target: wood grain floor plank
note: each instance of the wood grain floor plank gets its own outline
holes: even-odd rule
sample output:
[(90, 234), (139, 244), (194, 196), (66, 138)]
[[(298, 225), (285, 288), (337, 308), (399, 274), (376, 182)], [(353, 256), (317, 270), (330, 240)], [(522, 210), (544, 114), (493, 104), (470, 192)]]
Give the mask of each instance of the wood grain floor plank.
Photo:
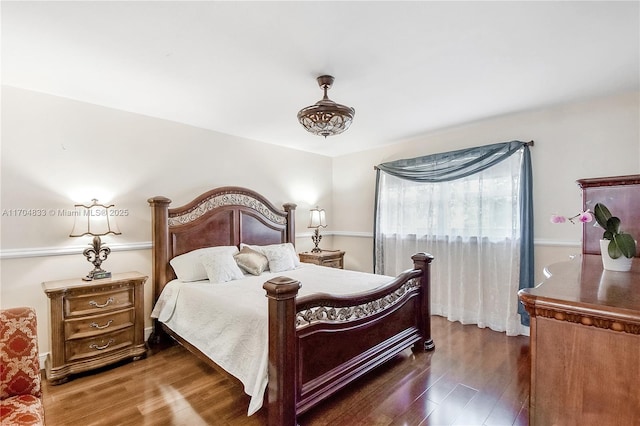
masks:
[[(518, 416), (524, 405), (528, 403), (529, 390), (528, 389), (530, 373), (530, 367), (523, 362), (513, 376), (511, 381), (505, 388), (498, 402), (487, 419), (485, 421), (485, 425), (490, 426), (513, 425), (516, 421)], [(526, 383), (526, 390), (524, 385)]]
[(457, 419), (464, 410), (469, 401), (477, 394), (477, 390), (466, 386), (462, 384), (458, 384), (452, 391), (426, 418), (424, 423), (439, 425), (450, 425)]
[[(519, 359), (523, 347), (515, 339), (511, 345), (493, 346), (494, 350), (491, 356), (484, 356), (482, 361), (476, 365), (476, 373), (465, 378), (465, 383), (478, 388), (478, 393), (469, 403), (459, 418), (452, 424), (459, 426), (468, 426), (483, 425), (501, 399), (505, 389), (512, 381), (513, 377), (518, 374), (518, 364), (525, 363), (528, 369), (528, 359)], [(528, 395), (529, 389), (528, 375), (526, 385), (522, 384)], [(523, 346), (526, 350), (529, 346)]]

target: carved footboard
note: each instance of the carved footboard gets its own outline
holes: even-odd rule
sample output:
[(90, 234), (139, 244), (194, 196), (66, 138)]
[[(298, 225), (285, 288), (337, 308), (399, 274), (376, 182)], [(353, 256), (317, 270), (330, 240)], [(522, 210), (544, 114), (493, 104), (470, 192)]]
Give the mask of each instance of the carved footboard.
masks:
[(264, 284), (269, 300), (269, 378), (267, 402), (268, 406), (269, 425), (296, 425), (296, 417), (362, 375), (382, 364), (407, 348), (413, 346), (414, 350), (430, 350), (434, 348), (430, 333), (429, 290), (431, 255), (420, 253), (413, 256), (414, 268), (403, 273), (390, 283), (377, 289), (351, 297), (341, 297), (317, 294), (297, 299), (300, 282), (283, 277), (276, 278)]

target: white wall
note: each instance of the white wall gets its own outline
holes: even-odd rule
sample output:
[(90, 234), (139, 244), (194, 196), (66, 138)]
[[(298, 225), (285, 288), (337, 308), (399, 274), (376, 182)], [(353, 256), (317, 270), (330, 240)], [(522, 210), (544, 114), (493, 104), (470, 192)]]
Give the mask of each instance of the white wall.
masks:
[[(41, 282), (84, 276), (93, 267), (80, 253), (91, 237), (69, 238), (74, 218), (57, 214), (58, 210), (71, 209), (76, 202), (88, 203), (95, 196), (102, 202), (112, 202), (129, 213), (117, 222), (123, 235), (102, 238), (114, 250), (102, 267), (113, 272), (135, 270), (151, 276), (151, 253), (148, 247), (151, 237), (150, 212), (147, 199), (160, 194), (172, 199), (175, 205), (184, 204), (208, 189), (225, 185), (244, 186), (262, 193), (277, 206), (290, 201), (298, 205), (296, 217), (299, 251), (310, 249), (312, 245), (307, 228), (309, 209), (319, 203), (331, 215), (332, 166), (331, 158), (252, 141), (193, 127), (34, 92), (3, 86), (2, 91), (1, 216), (0, 306), (5, 307), (27, 305), (35, 307), (38, 315), (41, 354), (49, 350), (47, 299), (41, 288)], [(44, 210), (47, 214), (39, 217), (11, 214), (16, 209)], [(151, 309), (151, 285), (147, 282), (145, 293), (147, 316)], [(129, 250), (142, 246), (143, 250)], [(54, 255), (59, 252), (72, 254)]]
[[(493, 118), (432, 133), (401, 143), (333, 159), (333, 207), (336, 214), (334, 230), (341, 235), (334, 237), (334, 248), (346, 248), (345, 263), (348, 268), (372, 271), (372, 240), (361, 235), (372, 235), (375, 182), (374, 165), (384, 162), (511, 140), (534, 140), (535, 144), (531, 149), (534, 179), (534, 226), (537, 282), (541, 280), (543, 266), (552, 262), (566, 259), (571, 254), (578, 253), (582, 228), (570, 224), (552, 225), (547, 218), (553, 213), (572, 215), (578, 213), (581, 208), (581, 193), (575, 181), (581, 178), (635, 174), (640, 173), (640, 93), (633, 92), (534, 111)], [(409, 258), (407, 267), (411, 266)]]

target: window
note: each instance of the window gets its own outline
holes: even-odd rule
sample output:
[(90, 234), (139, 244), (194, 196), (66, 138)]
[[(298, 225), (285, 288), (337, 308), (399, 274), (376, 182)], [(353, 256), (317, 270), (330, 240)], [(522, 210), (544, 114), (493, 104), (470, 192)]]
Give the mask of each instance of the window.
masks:
[[(522, 332), (517, 292), (524, 281), (528, 287), (533, 284), (533, 262), (531, 216), (530, 168), (528, 147), (520, 142), (512, 142), (488, 147), (405, 160), (378, 166), (376, 205), (375, 272), (394, 276), (409, 267), (410, 257), (417, 252), (428, 252), (436, 257), (432, 266), (431, 312), (464, 323), (472, 323), (513, 334)], [(434, 169), (445, 169), (448, 164), (447, 157), (452, 154), (456, 170), (462, 169), (461, 164), (471, 164), (475, 167), (486, 151), (497, 153), (496, 147), (503, 150), (491, 163), (471, 172), (467, 170), (458, 178), (447, 172), (446, 180), (440, 181), (433, 173)], [(402, 177), (402, 167), (412, 170), (409, 178)], [(528, 190), (523, 190), (523, 183), (528, 183)], [(422, 167), (425, 174), (416, 173)], [(384, 168), (391, 165), (389, 174)], [(529, 163), (529, 168), (522, 166)]]

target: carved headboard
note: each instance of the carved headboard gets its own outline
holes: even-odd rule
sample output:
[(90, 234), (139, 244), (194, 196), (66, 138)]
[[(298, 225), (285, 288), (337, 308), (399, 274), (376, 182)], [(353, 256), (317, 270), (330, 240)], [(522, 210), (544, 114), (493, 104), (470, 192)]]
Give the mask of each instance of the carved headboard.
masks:
[(164, 287), (175, 275), (169, 263), (172, 258), (181, 254), (203, 247), (240, 245), (240, 243), (260, 245), (289, 242), (295, 244), (295, 204), (289, 203), (283, 205), (283, 211), (277, 208), (263, 196), (254, 191), (239, 187), (221, 187), (206, 192), (184, 206), (169, 208), (171, 200), (165, 197), (155, 197), (148, 200), (152, 210), (152, 256), (154, 304)]
[[(593, 209), (596, 203), (604, 203), (613, 215), (619, 217), (621, 221), (621, 230), (632, 235), (636, 240), (640, 240), (640, 175), (629, 175), (625, 176), (580, 179), (576, 182), (582, 188), (583, 202), (583, 209)], [(588, 224), (583, 227), (583, 236), (582, 253), (587, 254), (600, 254), (599, 243), (603, 233), (602, 228)], [(640, 249), (635, 256), (640, 257)]]

